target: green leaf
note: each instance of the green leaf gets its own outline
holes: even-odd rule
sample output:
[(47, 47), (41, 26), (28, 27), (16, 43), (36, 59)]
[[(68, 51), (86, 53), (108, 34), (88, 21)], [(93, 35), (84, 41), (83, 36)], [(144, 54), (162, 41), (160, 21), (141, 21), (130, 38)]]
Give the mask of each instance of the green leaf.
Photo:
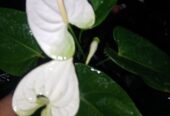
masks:
[(141, 116), (141, 115), (130, 98), (128, 96), (126, 92), (115, 82), (109, 77), (105, 74), (93, 68), (83, 64), (76, 64), (76, 68), (77, 74), (79, 80), (80, 94), (80, 99), (81, 99), (79, 112), (78, 112), (77, 116)]
[(108, 15), (112, 9), (115, 4), (116, 6), (117, 0), (89, 0), (91, 3), (93, 7), (95, 13), (96, 19), (96, 23), (95, 21), (94, 27), (95, 27), (102, 23)]
[(117, 27), (114, 31), (114, 37), (118, 45), (118, 53), (110, 49), (106, 49), (106, 53), (110, 58), (111, 60), (126, 70), (135, 74), (142, 77), (147, 84), (153, 88), (166, 92), (170, 92), (170, 57), (151, 43), (142, 37), (136, 34), (121, 27)]
[(24, 74), (33, 67), (36, 63), (38, 59), (43, 57), (40, 49), (32, 35), (27, 23), (26, 14), (23, 12), (11, 9), (1, 8), (0, 9), (0, 69), (12, 75), (16, 76), (20, 76)]

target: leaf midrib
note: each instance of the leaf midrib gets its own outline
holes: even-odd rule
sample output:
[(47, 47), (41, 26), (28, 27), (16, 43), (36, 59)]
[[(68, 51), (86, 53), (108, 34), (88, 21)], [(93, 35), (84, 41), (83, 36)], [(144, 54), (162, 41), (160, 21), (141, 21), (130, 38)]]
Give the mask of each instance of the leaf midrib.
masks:
[(92, 107), (94, 109), (98, 112), (103, 116), (105, 115), (100, 111), (96, 108), (98, 107), (96, 107), (91, 103), (88, 101), (82, 96), (80, 96), (80, 100), (81, 100)]
[[(37, 55), (33, 55), (30, 57), (23, 59), (25, 60), (20, 60), (18, 63), (17, 61), (13, 62), (5, 61), (7, 62), (3, 61), (3, 63), (11, 64), (15, 63), (13, 64), (21, 63), (25, 62), (34, 58), (37, 58)], [(0, 62), (1, 64), (1, 60)]]
[[(140, 65), (146, 68), (147, 69), (151, 70), (151, 71), (159, 73), (164, 75), (164, 72), (153, 69), (153, 68), (146, 65), (142, 64), (141, 63), (131, 59), (125, 56), (123, 56), (120, 54), (118, 53), (120, 52), (116, 53), (116, 52), (114, 53), (118, 55), (117, 56), (125, 59), (131, 61), (129, 62), (133, 62), (137, 64), (138, 65)], [(106, 52), (112, 60), (114, 58), (110, 57), (113, 56), (109, 54), (111, 53), (108, 53), (106, 50)], [(115, 52), (110, 49), (109, 51), (113, 52)]]
[(145, 67), (150, 70), (154, 72), (157, 72), (161, 74), (164, 74), (165, 72), (160, 71), (149, 66), (136, 61), (137, 60), (133, 60), (129, 58), (126, 56), (118, 55), (118, 56), (128, 60), (142, 66)]
[(41, 53), (38, 52), (29, 46), (24, 44), (24, 43), (21, 42), (17, 40), (11, 38), (16, 38), (14, 37), (10, 35), (11, 36), (3, 34), (1, 35), (8, 36), (9, 39), (15, 42), (21, 46), (25, 47), (26, 49), (30, 51), (34, 54), (36, 54), (32, 56), (32, 57), (36, 56), (42, 58), (44, 58), (43, 54), (42, 56)]

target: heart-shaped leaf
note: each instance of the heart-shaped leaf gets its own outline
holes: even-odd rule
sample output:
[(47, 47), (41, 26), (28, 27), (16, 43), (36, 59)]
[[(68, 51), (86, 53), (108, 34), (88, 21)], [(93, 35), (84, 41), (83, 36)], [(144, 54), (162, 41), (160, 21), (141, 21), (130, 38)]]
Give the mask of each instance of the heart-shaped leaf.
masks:
[(96, 21), (95, 22), (94, 27), (99, 25), (99, 24), (103, 22), (108, 15), (112, 9), (115, 4), (116, 6), (117, 0), (89, 0), (91, 3), (95, 12), (96, 17)]
[(77, 74), (79, 80), (80, 92), (80, 96), (81, 100), (79, 112), (78, 112), (77, 116), (141, 116), (141, 115), (130, 98), (129, 98), (127, 94), (118, 84), (105, 74), (91, 67), (87, 66), (83, 64), (76, 64), (76, 68)]
[(0, 8), (0, 69), (12, 75), (16, 76), (20, 76), (27, 72), (30, 69), (36, 64), (38, 58), (43, 58), (42, 53), (34, 38), (33, 37), (31, 32), (28, 26), (26, 18), (26, 14), (23, 12), (15, 10), (3, 8)]
[(139, 76), (143, 77), (144, 81), (150, 86), (156, 89), (166, 92), (170, 92), (170, 57), (165, 53), (152, 44), (142, 37), (136, 34), (121, 27), (117, 27), (114, 31), (114, 37), (118, 45), (118, 53), (110, 49), (106, 49), (106, 53), (110, 58), (111, 60), (126, 70), (135, 74)]

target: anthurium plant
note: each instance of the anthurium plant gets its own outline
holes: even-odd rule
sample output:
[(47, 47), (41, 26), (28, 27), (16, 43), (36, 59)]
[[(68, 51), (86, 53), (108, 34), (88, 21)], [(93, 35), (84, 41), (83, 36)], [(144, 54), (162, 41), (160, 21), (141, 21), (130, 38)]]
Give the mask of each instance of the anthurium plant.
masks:
[[(109, 76), (97, 67), (106, 61), (102, 60), (100, 61), (95, 60), (96, 52), (100, 47), (100, 43), (103, 44), (97, 34), (93, 37), (87, 35), (84, 38), (83, 34), (92, 31), (103, 23), (117, 2), (117, 0), (26, 0), (26, 11), (24, 12), (13, 9), (5, 8), (0, 8), (0, 70), (8, 74), (21, 79), (14, 90), (12, 105), (13, 109), (18, 116), (27, 116), (36, 115), (47, 116), (140, 116), (142, 115), (140, 111), (124, 89), (115, 81), (112, 76)], [(117, 49), (111, 47), (105, 46), (104, 47), (103, 53), (111, 63), (143, 79), (146, 84), (152, 88), (160, 91), (170, 93), (170, 57), (165, 53), (144, 38), (123, 27), (119, 26), (113, 29), (113, 40), (117, 45)], [(89, 48), (83, 48), (85, 39), (92, 42), (88, 44)]]

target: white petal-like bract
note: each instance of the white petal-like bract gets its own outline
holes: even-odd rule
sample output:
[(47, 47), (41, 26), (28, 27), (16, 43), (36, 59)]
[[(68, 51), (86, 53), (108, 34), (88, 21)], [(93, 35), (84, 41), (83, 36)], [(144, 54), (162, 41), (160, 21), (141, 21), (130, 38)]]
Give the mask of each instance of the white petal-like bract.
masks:
[(42, 104), (44, 105), (40, 99), (41, 96), (46, 99), (46, 101), (44, 100), (46, 107), (42, 112), (42, 116), (44, 115), (49, 116), (73, 116), (77, 113), (79, 106), (79, 95), (78, 82), (76, 74), (73, 63), (72, 58), (67, 60), (61, 61), (54, 60), (40, 66), (29, 73), (24, 77), (18, 85), (14, 93), (13, 99), (13, 103), (12, 103), (14, 111), (20, 116), (28, 116), (35, 112), (36, 110), (42, 106)]
[[(28, 20), (29, 25), (36, 39), (40, 46), (47, 55), (53, 59), (64, 59), (72, 57), (74, 53), (75, 49), (74, 41), (72, 35), (69, 33), (68, 29), (68, 23), (72, 24), (80, 28), (84, 29), (89, 28), (94, 24), (95, 18), (94, 12), (92, 7), (91, 6), (88, 2), (88, 0), (27, 0), (26, 7), (27, 14)], [(67, 24), (67, 21), (64, 20), (68, 20)]]
[(65, 4), (65, 7), (67, 11), (69, 23), (70, 23), (82, 29), (87, 29), (92, 27), (95, 22), (95, 15), (92, 7), (89, 3), (88, 0), (63, 0)]

